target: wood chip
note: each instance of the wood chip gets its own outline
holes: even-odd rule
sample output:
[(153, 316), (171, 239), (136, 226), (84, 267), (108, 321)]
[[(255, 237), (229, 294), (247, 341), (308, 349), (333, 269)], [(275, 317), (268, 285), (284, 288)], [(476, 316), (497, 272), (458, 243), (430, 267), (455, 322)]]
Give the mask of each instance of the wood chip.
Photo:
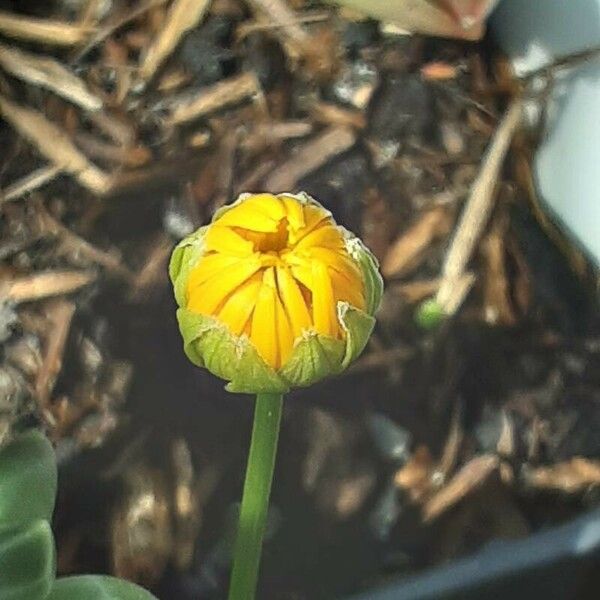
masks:
[(331, 127), (315, 138), (307, 142), (283, 164), (279, 166), (265, 182), (265, 190), (275, 193), (290, 191), (294, 189), (299, 179), (323, 165), (329, 160), (352, 147), (356, 141), (355, 133), (350, 129), (343, 127)]
[(0, 33), (11, 38), (60, 46), (73, 46), (81, 43), (89, 37), (93, 30), (82, 25), (54, 20), (34, 18), (23, 15), (0, 11)]
[(387, 277), (397, 277), (405, 275), (419, 265), (431, 243), (435, 240), (445, 236), (450, 231), (452, 220), (450, 212), (442, 206), (438, 206), (424, 213), (407, 231), (403, 232), (389, 248), (382, 263), (381, 268), (383, 275)]
[(77, 257), (83, 257), (90, 261), (103, 267), (115, 274), (126, 279), (131, 279), (133, 276), (129, 270), (123, 265), (119, 257), (113, 253), (101, 250), (76, 234), (49, 214), (41, 204), (39, 204), (37, 213), (39, 220), (41, 232), (55, 236), (59, 239), (62, 252)]
[(419, 502), (429, 494), (432, 485), (431, 476), (435, 465), (429, 449), (425, 446), (421, 445), (415, 451), (409, 460), (396, 474), (394, 478), (394, 483), (401, 489), (407, 492), (412, 502)]
[(487, 223), (494, 204), (495, 190), (500, 170), (514, 134), (520, 124), (523, 104), (518, 97), (512, 102), (496, 132), (485, 156), (478, 176), (473, 185), (445, 259), (442, 275), (443, 280), (436, 297), (438, 303), (446, 314), (450, 315), (457, 310), (460, 305), (450, 301), (456, 299), (455, 288), (463, 276), (478, 241)]
[(366, 116), (361, 112), (357, 110), (342, 107), (332, 103), (318, 102), (312, 106), (311, 115), (316, 121), (330, 125), (334, 125), (352, 127), (356, 129), (361, 130), (366, 127)]
[(106, 193), (110, 186), (110, 177), (93, 164), (77, 149), (64, 131), (50, 121), (41, 113), (31, 109), (22, 107), (5, 98), (0, 96), (0, 110), (4, 118), (24, 137), (34, 145), (47, 158), (63, 171), (72, 175), (85, 187), (95, 194), (102, 195)]
[(27, 82), (50, 90), (86, 110), (93, 111), (101, 110), (103, 104), (102, 99), (91, 92), (85, 82), (75, 75), (60, 63), (54, 59), (25, 52), (8, 46), (0, 45), (0, 65), (5, 70), (17, 78)]
[(0, 206), (5, 202), (16, 200), (36, 190), (52, 180), (62, 172), (61, 168), (55, 165), (49, 165), (38, 169), (32, 172), (6, 187), (4, 191), (0, 191)]
[(287, 39), (305, 50), (310, 38), (306, 31), (298, 24), (299, 20), (299, 16), (292, 10), (284, 0), (249, 0), (250, 6), (261, 15), (267, 17), (270, 22), (275, 26), (284, 30)]
[(596, 486), (600, 485), (600, 461), (588, 459), (583, 457), (575, 457), (570, 460), (547, 467), (541, 467), (528, 471), (525, 478), (528, 484), (535, 488), (540, 489), (559, 491), (571, 494), (584, 491), (592, 486)]
[(75, 303), (62, 299), (57, 299), (49, 304), (46, 310), (50, 324), (50, 328), (46, 337), (46, 347), (42, 364), (37, 376), (35, 384), (35, 389), (38, 401), (43, 414), (47, 413), (49, 400), (57, 377), (61, 370), (65, 346), (68, 336), (73, 315), (75, 311)]
[(473, 491), (477, 489), (486, 482), (491, 475), (499, 469), (500, 461), (496, 455), (482, 455), (473, 459), (463, 466), (447, 485), (427, 500), (423, 507), (423, 517), (425, 522), (432, 521), (452, 507)]
[(165, 4), (168, 0), (147, 0), (136, 2), (130, 11), (110, 22), (95, 33), (83, 47), (79, 50), (74, 58), (74, 62), (78, 62), (89, 52), (113, 34), (117, 30), (140, 17), (153, 8)]
[(83, 271), (55, 270), (19, 277), (0, 283), (0, 298), (16, 303), (20, 303), (38, 300), (44, 298), (72, 293), (88, 285), (95, 280), (95, 274)]
[(208, 10), (211, 0), (174, 0), (168, 12), (162, 28), (142, 57), (142, 61), (139, 72), (140, 78), (144, 81), (149, 81), (154, 75), (160, 66), (177, 46), (185, 33), (196, 27)]
[(243, 73), (243, 74), (218, 82), (212, 86), (201, 89), (195, 97), (180, 103), (175, 106), (167, 120), (167, 125), (177, 125), (197, 119), (215, 111), (233, 105), (262, 93), (259, 82), (253, 73)]

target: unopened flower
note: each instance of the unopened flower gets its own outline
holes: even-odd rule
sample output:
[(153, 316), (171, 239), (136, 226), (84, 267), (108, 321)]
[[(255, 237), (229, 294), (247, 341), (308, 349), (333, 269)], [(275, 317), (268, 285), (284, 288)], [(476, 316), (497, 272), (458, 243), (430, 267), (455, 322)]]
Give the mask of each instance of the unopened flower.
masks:
[(192, 361), (228, 381), (227, 390), (246, 393), (284, 392), (292, 387), (308, 385), (328, 375), (340, 372), (363, 351), (374, 325), (374, 314), (381, 299), (382, 283), (375, 259), (359, 239), (335, 223), (330, 213), (306, 194), (244, 194), (234, 203), (218, 211), (210, 224), (184, 239), (176, 248), (171, 259), (170, 272), (179, 309), (177, 314), (186, 353)]

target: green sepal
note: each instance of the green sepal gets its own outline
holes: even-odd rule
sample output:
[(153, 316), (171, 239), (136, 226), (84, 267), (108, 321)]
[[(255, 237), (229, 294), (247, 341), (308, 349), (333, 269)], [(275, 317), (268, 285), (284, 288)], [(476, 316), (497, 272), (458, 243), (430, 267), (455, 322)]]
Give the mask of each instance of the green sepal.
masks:
[(82, 575), (84, 576), (74, 576), (58, 579), (55, 583), (50, 594), (45, 600), (157, 600), (154, 596), (142, 588), (132, 583), (109, 576)]
[(349, 253), (358, 263), (363, 274), (365, 290), (366, 309), (369, 315), (374, 315), (379, 307), (383, 293), (384, 286), (377, 259), (363, 243), (361, 240), (350, 233), (346, 232), (346, 239), (347, 249)]
[(296, 343), (292, 354), (280, 371), (283, 378), (289, 383), (290, 387), (306, 387), (330, 375), (339, 373), (342, 369), (342, 363), (345, 353), (345, 345), (344, 341), (331, 338), (308, 330)]
[(48, 521), (40, 519), (18, 528), (0, 528), (0, 599), (5, 600), (43, 600), (49, 592), (54, 582), (56, 565), (53, 535)]
[(375, 322), (375, 318), (368, 314), (344, 302), (338, 302), (338, 317), (343, 328), (346, 334), (345, 354), (342, 363), (342, 369), (344, 369), (360, 355), (364, 349), (374, 328)]
[(175, 298), (179, 306), (185, 306), (187, 302), (187, 290), (188, 278), (191, 271), (201, 258), (204, 252), (204, 239), (207, 227), (201, 227), (200, 229), (180, 241), (173, 251), (169, 265), (169, 275), (173, 285)]
[(4, 525), (15, 526), (39, 519), (50, 520), (54, 509), (57, 487), (57, 470), (54, 452), (51, 444), (43, 434), (35, 429), (19, 436), (0, 451), (0, 527)]
[(234, 336), (224, 324), (209, 316), (194, 313), (181, 307), (176, 313), (184, 343), (184, 350), (189, 359), (195, 364), (205, 368), (217, 376), (228, 381), (226, 389), (232, 392), (253, 394), (260, 393), (285, 393), (290, 389), (283, 379), (259, 355), (247, 336)]

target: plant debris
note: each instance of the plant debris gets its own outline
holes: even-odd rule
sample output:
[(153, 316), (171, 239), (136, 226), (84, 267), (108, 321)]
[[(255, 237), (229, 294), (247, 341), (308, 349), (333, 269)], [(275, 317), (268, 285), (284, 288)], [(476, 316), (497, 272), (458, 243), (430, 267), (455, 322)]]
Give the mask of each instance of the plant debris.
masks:
[[(410, 4), (393, 14), (379, 1), (370, 8), (405, 29), (366, 19), (336, 5), (296, 0), (114, 0), (110, 2), (54, 0), (0, 13), (0, 140), (0, 445), (28, 424), (43, 427), (56, 445), (62, 476), (56, 518), (59, 572), (74, 573), (109, 571), (151, 586), (159, 597), (185, 600), (223, 597), (231, 553), (231, 527), (241, 489), (251, 408), (246, 397), (227, 396), (212, 376), (189, 365), (182, 354), (167, 277), (171, 247), (243, 191), (307, 191), (320, 200), (342, 224), (361, 236), (380, 260), (387, 285), (375, 332), (363, 356), (344, 375), (291, 395), (284, 418), (270, 520), (271, 536), (264, 549), (262, 598), (328, 599), (366, 588), (395, 572), (406, 574), (467, 554), (495, 539), (521, 536), (564, 520), (598, 504), (600, 444), (600, 332), (597, 301), (597, 271), (541, 209), (530, 170), (537, 137), (524, 128), (521, 116), (533, 102), (544, 115), (546, 92), (556, 73), (597, 55), (597, 50), (558, 61), (532, 79), (518, 81), (484, 32), (483, 20), (494, 1), (455, 0)], [(406, 30), (444, 33), (444, 38), (407, 34)]]

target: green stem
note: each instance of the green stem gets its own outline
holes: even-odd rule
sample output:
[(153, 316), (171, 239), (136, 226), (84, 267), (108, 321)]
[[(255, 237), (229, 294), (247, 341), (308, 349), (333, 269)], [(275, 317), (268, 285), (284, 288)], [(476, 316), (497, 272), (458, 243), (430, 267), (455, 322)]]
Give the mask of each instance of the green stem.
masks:
[(245, 479), (235, 551), (228, 600), (252, 600), (255, 596), (264, 533), (266, 524), (270, 492), (273, 476), (281, 418), (283, 398), (282, 394), (258, 394), (256, 400), (253, 429)]

